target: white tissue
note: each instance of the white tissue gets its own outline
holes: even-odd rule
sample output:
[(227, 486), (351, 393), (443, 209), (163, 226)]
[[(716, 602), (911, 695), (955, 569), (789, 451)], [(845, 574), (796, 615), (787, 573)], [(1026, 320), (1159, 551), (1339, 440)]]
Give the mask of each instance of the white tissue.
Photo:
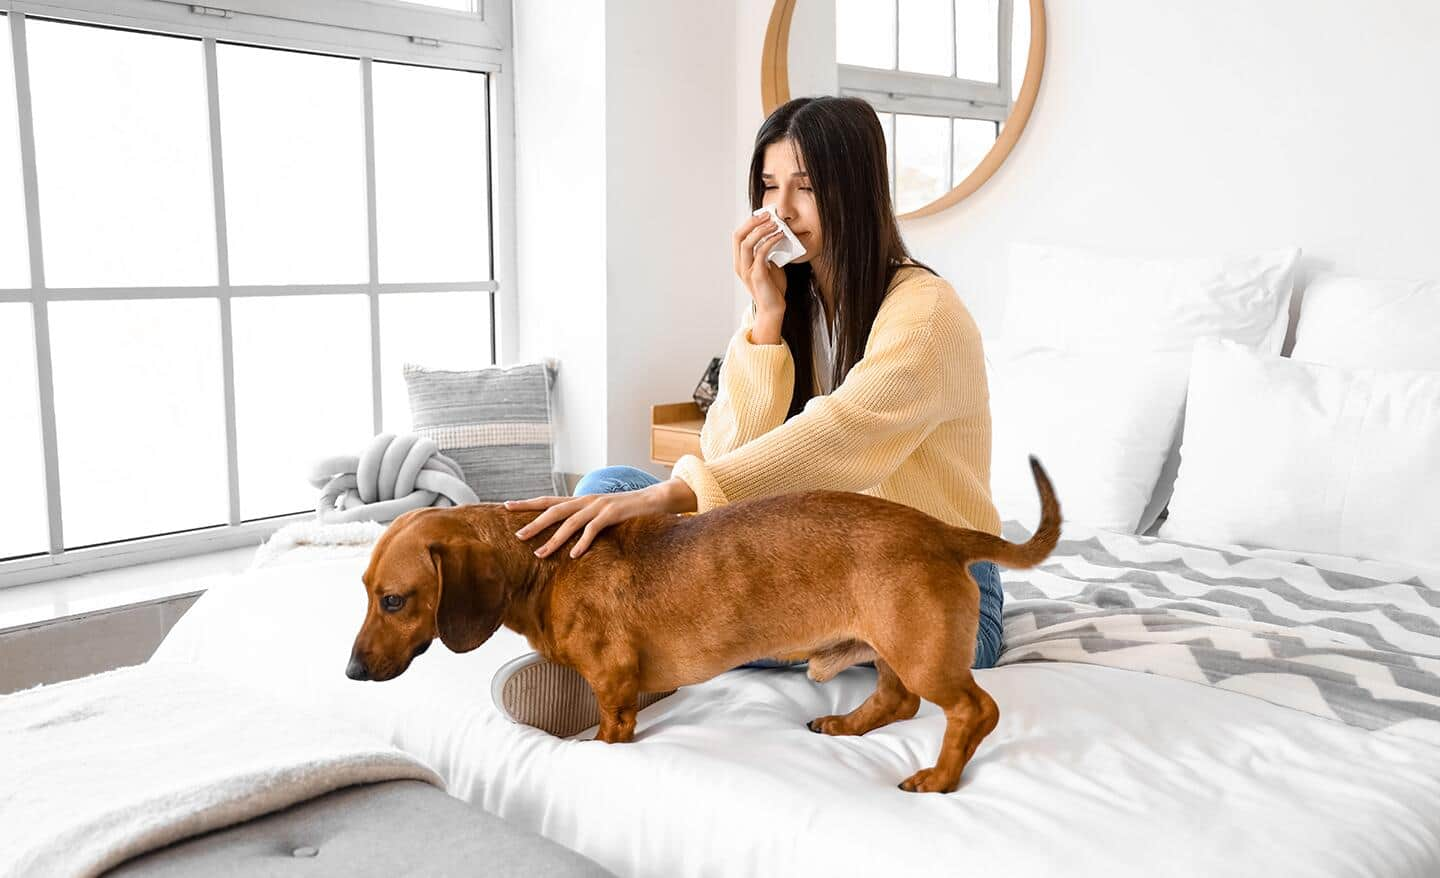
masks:
[(778, 267), (782, 267), (794, 260), (805, 255), (806, 251), (804, 247), (785, 222), (777, 216), (776, 208), (772, 205), (759, 208), (751, 214), (756, 216), (767, 213), (771, 216), (781, 232), (784, 239), (776, 244), (770, 251), (767, 260)]

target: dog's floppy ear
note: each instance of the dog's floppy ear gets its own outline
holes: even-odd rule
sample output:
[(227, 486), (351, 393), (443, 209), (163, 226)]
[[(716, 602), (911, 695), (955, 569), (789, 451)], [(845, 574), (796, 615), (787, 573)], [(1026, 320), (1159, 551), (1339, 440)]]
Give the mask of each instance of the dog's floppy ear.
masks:
[(462, 653), (475, 649), (486, 641), (500, 625), (505, 606), (506, 584), (493, 550), (479, 541), (468, 540), (433, 542), (428, 547), (436, 570), (439, 595), (436, 611), (436, 628), (441, 640), (451, 652)]

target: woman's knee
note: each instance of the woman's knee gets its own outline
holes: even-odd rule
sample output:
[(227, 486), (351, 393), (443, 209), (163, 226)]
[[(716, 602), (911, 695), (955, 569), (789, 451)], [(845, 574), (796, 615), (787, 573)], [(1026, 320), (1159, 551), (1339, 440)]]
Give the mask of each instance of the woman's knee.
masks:
[(998, 568), (993, 562), (985, 561), (972, 564), (969, 571), (979, 587), (980, 600), (974, 668), (989, 668), (995, 665), (1003, 648), (1003, 604), (1004, 594)]
[(977, 635), (975, 651), (972, 669), (987, 669), (995, 666), (1003, 648), (1003, 627), (982, 615), (977, 628)]
[(601, 467), (588, 473), (576, 484), (573, 496), (592, 494), (615, 493), (639, 489), (660, 481), (650, 474), (636, 467), (623, 465)]

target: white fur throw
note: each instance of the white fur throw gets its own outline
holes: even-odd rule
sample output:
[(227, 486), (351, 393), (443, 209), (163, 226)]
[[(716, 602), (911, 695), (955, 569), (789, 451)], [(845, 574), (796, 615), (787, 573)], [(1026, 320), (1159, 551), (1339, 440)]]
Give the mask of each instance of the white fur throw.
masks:
[(126, 860), (184, 838), (246, 821), (349, 785), (412, 778), (444, 787), (434, 771), (366, 730), (298, 710), (227, 677), (182, 664), (152, 663), (31, 689), (0, 698), (0, 875), (96, 875)]
[(264, 543), (258, 547), (250, 565), (251, 569), (272, 565), (285, 556), (285, 563), (300, 559), (309, 560), (368, 552), (388, 526), (371, 520), (349, 522), (327, 523), (318, 519), (291, 523), (279, 529)]

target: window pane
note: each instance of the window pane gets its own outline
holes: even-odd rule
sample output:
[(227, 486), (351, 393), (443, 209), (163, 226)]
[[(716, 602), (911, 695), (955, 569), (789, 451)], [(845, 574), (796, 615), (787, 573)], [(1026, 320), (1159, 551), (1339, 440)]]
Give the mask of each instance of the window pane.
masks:
[(1023, 0), (1016, 0), (1013, 11), (1011, 61), (1012, 101), (1018, 98), (1028, 64), (1031, 27), (1029, 4)]
[(0, 412), (4, 412), (3, 427), (0, 431), (0, 456), (6, 463), (4, 502), (0, 504), (0, 558), (48, 551), (48, 514), (44, 473), (43, 449), (36, 376), (32, 309), (28, 303), (0, 303), (0, 376)]
[(372, 436), (369, 304), (365, 295), (330, 295), (240, 298), (232, 300), (238, 457), (242, 519), (250, 519), (314, 509), (319, 492), (307, 483), (310, 466), (328, 456), (358, 454)]
[[(955, 13), (956, 76), (960, 78), (998, 84), (999, 0), (956, 0)], [(1017, 0), (1016, 7), (1026, 5), (1026, 0)]]
[(486, 80), (485, 74), (378, 63), (373, 65), (374, 114), (380, 281), (387, 282), (465, 281), (490, 279), (488, 180), (489, 160), (486, 143)]
[(386, 294), (380, 296), (382, 384), (385, 432), (410, 432), (412, 427), (407, 389), (403, 377), (403, 367), (406, 362), (434, 369), (469, 370), (492, 365), (490, 339), (490, 292), (458, 292)]
[(896, 43), (895, 0), (836, 0), (836, 50), (838, 63), (885, 69), (895, 69)]
[(947, 76), (952, 74), (951, 17), (951, 0), (899, 0), (899, 70)]
[[(0, 61), (0, 288), (18, 288), (30, 286), (28, 249), (21, 170), (10, 33), (8, 16), (0, 15)], [(4, 554), (3, 544), (0, 544), (0, 555)]]
[(218, 306), (215, 300), (66, 301), (49, 305), (64, 542), (67, 548), (227, 522), (228, 505)]
[(198, 41), (30, 19), (27, 29), (46, 279), (49, 287), (85, 286), (208, 285), (216, 283), (214, 226), (202, 44)]
[(898, 114), (896, 118), (896, 146), (898, 169), (896, 185), (897, 212), (903, 213), (919, 208), (942, 195), (947, 189), (948, 142), (951, 136), (949, 118)]
[(971, 173), (993, 146), (997, 132), (996, 123), (988, 120), (954, 119), (954, 138), (952, 186), (957, 185)]
[(359, 61), (298, 53), (220, 44), (217, 55), (230, 273), (233, 284), (355, 283), (368, 280), (367, 212), (365, 187), (363, 93)]

